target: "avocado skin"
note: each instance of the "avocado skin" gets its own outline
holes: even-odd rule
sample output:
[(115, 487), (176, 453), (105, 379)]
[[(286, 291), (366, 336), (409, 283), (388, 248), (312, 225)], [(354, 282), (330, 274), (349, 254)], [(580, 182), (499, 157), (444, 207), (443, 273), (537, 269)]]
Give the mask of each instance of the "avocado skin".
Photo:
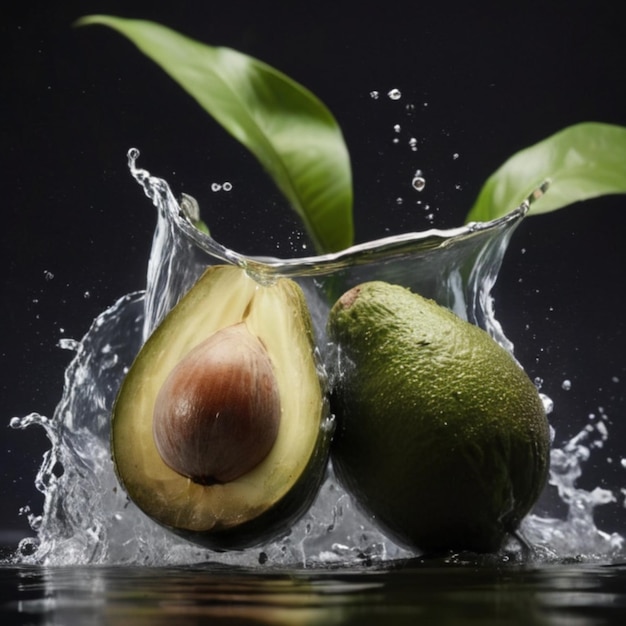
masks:
[(330, 456), (339, 479), (376, 523), (400, 544), (431, 554), (455, 550), (497, 552), (507, 534), (513, 533), (539, 496), (545, 484), (549, 466), (549, 427), (538, 391), (515, 360), (483, 330), (464, 321), (446, 309), (402, 287), (377, 281), (363, 284), (342, 295), (330, 312), (328, 327), (329, 339), (338, 345), (340, 364), (331, 393), (331, 408), (338, 424)]

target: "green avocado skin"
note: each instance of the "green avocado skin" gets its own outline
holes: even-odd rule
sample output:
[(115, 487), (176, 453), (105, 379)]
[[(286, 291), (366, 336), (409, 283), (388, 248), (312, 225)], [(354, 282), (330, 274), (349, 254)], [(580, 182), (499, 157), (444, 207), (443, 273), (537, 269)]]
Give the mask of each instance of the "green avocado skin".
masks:
[(328, 325), (329, 339), (338, 346), (338, 365), (330, 403), (338, 425), (332, 447), (333, 465), (339, 478), (365, 511), (400, 544), (428, 553), (455, 550), (497, 552), (507, 534), (514, 532), (539, 496), (546, 482), (549, 463), (549, 427), (538, 391), (512, 356), (483, 331), (436, 304), (402, 287), (382, 282), (369, 282), (356, 287), (342, 296), (331, 310)]

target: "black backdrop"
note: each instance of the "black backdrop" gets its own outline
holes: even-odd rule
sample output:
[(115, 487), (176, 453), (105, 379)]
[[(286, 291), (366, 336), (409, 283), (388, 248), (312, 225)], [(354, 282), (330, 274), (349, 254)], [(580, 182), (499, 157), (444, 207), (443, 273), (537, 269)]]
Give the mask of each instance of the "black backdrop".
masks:
[[(128, 173), (124, 158), (131, 145), (142, 149), (141, 165), (169, 181), (176, 193), (187, 192), (211, 207), (213, 232), (222, 242), (248, 252), (283, 253), (293, 225), (289, 212), (256, 163), (163, 74), (117, 34), (99, 27), (72, 29), (74, 19), (95, 12), (156, 20), (207, 43), (232, 47), (267, 61), (307, 86), (325, 101), (342, 125), (352, 155), (356, 188), (357, 241), (430, 226), (409, 183), (415, 169), (423, 169), (428, 184), (418, 199), (431, 206), (436, 227), (458, 226), (486, 177), (511, 154), (570, 124), (592, 120), (626, 125), (626, 27), (617, 3), (439, 3), (257, 2), (138, 2), (75, 0), (61, 3), (29, 2), (0, 9), (2, 57), (1, 131), (2, 175), (0, 378), (0, 528), (23, 534), (27, 523), (17, 510), (27, 503), (37, 510), (42, 503), (32, 484), (47, 441), (40, 430), (14, 431), (7, 426), (11, 417), (37, 411), (50, 416), (62, 392), (63, 371), (72, 354), (57, 348), (59, 337), (81, 338), (94, 317), (123, 294), (143, 287), (154, 219), (152, 208)], [(582, 204), (554, 214), (526, 219), (513, 238), (495, 293), (497, 315), (531, 376), (544, 378), (544, 390), (556, 400), (557, 443), (577, 432), (601, 405), (611, 418), (609, 440), (603, 454), (591, 461), (582, 484), (603, 482), (617, 492), (626, 485), (624, 420), (626, 373), (623, 288), (625, 198), (613, 197)], [(605, 528), (626, 528), (622, 498), (601, 512)], [(234, 185), (230, 195), (212, 193), (211, 183), (228, 180)], [(384, 95), (393, 87), (403, 92), (396, 102)], [(570, 392), (560, 389), (564, 378), (573, 382)], [(418, 151), (408, 148), (409, 137), (418, 139)]]

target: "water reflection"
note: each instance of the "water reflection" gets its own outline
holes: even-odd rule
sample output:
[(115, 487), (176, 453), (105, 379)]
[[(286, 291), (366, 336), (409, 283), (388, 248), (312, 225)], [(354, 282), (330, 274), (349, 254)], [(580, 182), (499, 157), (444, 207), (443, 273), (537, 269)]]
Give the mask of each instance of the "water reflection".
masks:
[(626, 615), (626, 566), (564, 564), (536, 567), (503, 565), (427, 563), (410, 561), (367, 570), (316, 570), (265, 571), (199, 566), (188, 568), (129, 568), (107, 567), (63, 568), (9, 568), (0, 570), (0, 614), (14, 623), (67, 624), (89, 623), (104, 624), (196, 624), (199, 620), (231, 624), (395, 624), (609, 624)]

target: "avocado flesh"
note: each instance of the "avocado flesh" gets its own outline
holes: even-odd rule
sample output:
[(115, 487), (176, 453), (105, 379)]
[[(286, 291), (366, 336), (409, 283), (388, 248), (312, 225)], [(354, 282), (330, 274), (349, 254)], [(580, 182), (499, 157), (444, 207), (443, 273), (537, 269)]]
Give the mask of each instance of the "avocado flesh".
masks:
[[(261, 285), (240, 268), (228, 266), (214, 266), (209, 268), (169, 314), (144, 345), (124, 381), (115, 404), (112, 420), (112, 451), (117, 475), (130, 497), (149, 517), (191, 539), (214, 548), (243, 547), (254, 544), (288, 527), (313, 498), (324, 472), (329, 444), (323, 383), (316, 360), (310, 315), (300, 287), (289, 279), (279, 279), (269, 285)], [(251, 470), (233, 481), (222, 484), (202, 485), (172, 470), (161, 459), (152, 434), (155, 399), (168, 374), (189, 351), (221, 329), (241, 322), (262, 342), (272, 362), (279, 388), (281, 412), (280, 424), (274, 445), (265, 458)]]
[(539, 496), (546, 480), (549, 461), (549, 429), (543, 405), (536, 389), (516, 361), (483, 330), (464, 321), (446, 309), (399, 286), (374, 281), (360, 286), (343, 295), (330, 312), (328, 334), (340, 347), (341, 372), (332, 391), (331, 407), (338, 421), (331, 457), (339, 478), (373, 519), (401, 544), (427, 552), (454, 550), (492, 552), (499, 549), (507, 533), (513, 533)]

